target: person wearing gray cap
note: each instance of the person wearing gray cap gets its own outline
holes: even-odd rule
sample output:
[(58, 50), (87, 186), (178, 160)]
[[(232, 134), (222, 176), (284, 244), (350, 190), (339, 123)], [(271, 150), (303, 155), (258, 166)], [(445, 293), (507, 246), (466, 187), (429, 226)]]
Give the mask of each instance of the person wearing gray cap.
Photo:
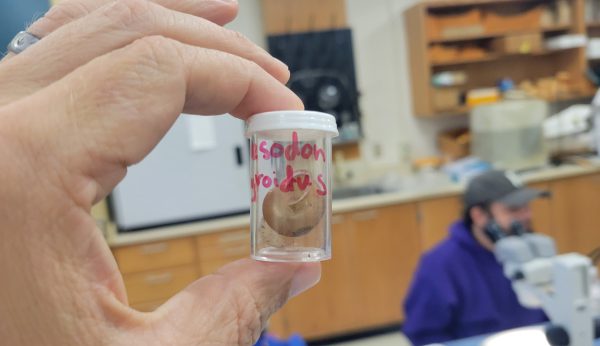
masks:
[(494, 238), (531, 229), (531, 211), (528, 203), (537, 198), (547, 196), (547, 192), (524, 187), (515, 175), (507, 172), (492, 170), (475, 177), (468, 183), (463, 199), (465, 209), (463, 218), (450, 226), (448, 237), (422, 257), (404, 304), (405, 316), (403, 331), (415, 346), (475, 336), (547, 321), (545, 314), (540, 310), (526, 309), (520, 305), (509, 281), (504, 275), (502, 267), (496, 260), (493, 253)]

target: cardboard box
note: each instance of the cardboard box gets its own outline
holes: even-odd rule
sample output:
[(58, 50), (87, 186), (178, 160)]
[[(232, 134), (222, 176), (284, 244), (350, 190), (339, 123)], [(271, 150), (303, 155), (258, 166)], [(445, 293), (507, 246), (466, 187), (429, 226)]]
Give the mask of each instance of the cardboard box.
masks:
[(438, 147), (443, 156), (445, 161), (454, 161), (466, 157), (470, 155), (470, 150), (471, 136), (469, 130), (465, 128), (461, 128), (444, 132), (438, 135)]
[(432, 62), (445, 62), (454, 60), (458, 59), (459, 50), (455, 47), (440, 45), (434, 45), (429, 48), (429, 57)]
[(499, 101), (501, 96), (499, 90), (496, 88), (480, 88), (467, 91), (466, 102), (469, 107), (473, 107), (484, 104), (494, 103)]
[(482, 20), (481, 10), (474, 8), (469, 10), (457, 13), (446, 13), (428, 14), (426, 23), (428, 35), (430, 39), (447, 38), (459, 37), (467, 35), (476, 35), (483, 34), (485, 30)]
[(456, 109), (460, 106), (460, 90), (455, 88), (437, 88), (433, 90), (433, 102), (434, 108), (438, 111), (444, 111)]
[(499, 5), (489, 7), (482, 15), (485, 26), (487, 32), (494, 33), (504, 32), (508, 29), (516, 31), (521, 30), (535, 30), (540, 29), (543, 10), (543, 7), (538, 5), (528, 9), (524, 9), (520, 6), (508, 6)]
[(492, 43), (492, 48), (496, 53), (515, 54), (528, 54), (542, 51), (543, 47), (543, 41), (541, 33), (533, 33), (529, 34), (522, 34), (496, 38)]

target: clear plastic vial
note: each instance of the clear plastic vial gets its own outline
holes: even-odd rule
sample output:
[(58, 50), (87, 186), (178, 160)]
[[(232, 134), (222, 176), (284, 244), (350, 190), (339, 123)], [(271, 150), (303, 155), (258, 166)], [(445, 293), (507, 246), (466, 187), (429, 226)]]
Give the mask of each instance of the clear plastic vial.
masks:
[(246, 135), (250, 140), (251, 175), (250, 179), (251, 191), (251, 254), (254, 259), (275, 262), (304, 262), (328, 260), (331, 256), (331, 139), (338, 135), (335, 118), (328, 114), (309, 111), (276, 111), (253, 115), (246, 123)]

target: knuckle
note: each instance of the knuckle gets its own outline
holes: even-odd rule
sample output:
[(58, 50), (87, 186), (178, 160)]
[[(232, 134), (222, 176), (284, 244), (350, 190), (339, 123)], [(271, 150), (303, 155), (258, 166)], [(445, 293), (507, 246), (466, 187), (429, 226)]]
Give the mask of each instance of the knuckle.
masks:
[(137, 40), (132, 43), (132, 48), (131, 53), (142, 60), (150, 60), (153, 65), (160, 66), (164, 64), (172, 65), (174, 61), (178, 58), (181, 47), (176, 41), (159, 35), (154, 35), (152, 36), (146, 36)]
[(30, 29), (32, 29), (40, 36), (45, 35), (59, 27), (71, 22), (89, 13), (90, 11), (82, 1), (63, 1), (52, 7), (50, 9), (43, 17), (31, 25)]
[(153, 5), (150, 0), (120, 0), (114, 2), (105, 8), (102, 13), (120, 27), (130, 28), (148, 27), (152, 19)]

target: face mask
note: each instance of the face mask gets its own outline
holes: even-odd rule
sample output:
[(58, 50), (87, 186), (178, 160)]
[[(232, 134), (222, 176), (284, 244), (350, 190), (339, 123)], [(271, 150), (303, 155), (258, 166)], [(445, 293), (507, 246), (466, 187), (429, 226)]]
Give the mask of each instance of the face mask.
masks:
[(520, 236), (532, 232), (526, 229), (524, 225), (520, 222), (515, 220), (511, 224), (510, 229), (506, 233), (502, 228), (495, 220), (492, 215), (488, 215), (489, 221), (484, 227), (484, 232), (492, 242), (496, 243), (499, 240), (508, 236)]

